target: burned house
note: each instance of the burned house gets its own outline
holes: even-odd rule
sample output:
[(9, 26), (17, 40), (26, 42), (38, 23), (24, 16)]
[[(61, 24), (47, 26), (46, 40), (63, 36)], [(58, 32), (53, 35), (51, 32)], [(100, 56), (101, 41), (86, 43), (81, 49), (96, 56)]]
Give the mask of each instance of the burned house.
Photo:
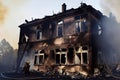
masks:
[(66, 10), (66, 4), (62, 4), (62, 12), (58, 13), (59, 14), (54, 14), (50, 16), (45, 16), (45, 17), (41, 19), (37, 19), (30, 21), (24, 20), (27, 22), (19, 26), (20, 30), (19, 44), (18, 55), (17, 67), (18, 71), (23, 66), (25, 62), (29, 62), (30, 64), (30, 70), (37, 71), (41, 71), (46, 72), (50, 69), (53, 71), (57, 70), (60, 74), (64, 69), (67, 75), (69, 75), (73, 73), (79, 73), (87, 75), (89, 74), (93, 74), (94, 72), (94, 68), (96, 68), (98, 64), (98, 60), (99, 46), (98, 41), (102, 34), (101, 19), (101, 17), (103, 17), (102, 13), (92, 7), (92, 6), (81, 3), (81, 6), (76, 9), (71, 8), (73, 9)]

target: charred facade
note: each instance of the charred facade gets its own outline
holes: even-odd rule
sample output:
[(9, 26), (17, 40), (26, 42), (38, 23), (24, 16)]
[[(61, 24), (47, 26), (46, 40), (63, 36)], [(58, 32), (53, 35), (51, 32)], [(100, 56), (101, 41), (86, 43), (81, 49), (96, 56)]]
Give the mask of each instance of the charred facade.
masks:
[(62, 12), (51, 16), (47, 16), (41, 19), (36, 19), (31, 21), (27, 21), (23, 24), (19, 26), (20, 30), (19, 45), (18, 54), (17, 69), (19, 69), (23, 66), (25, 62), (29, 61), (31, 66), (30, 69), (36, 71), (40, 71), (47, 72), (48, 69), (57, 70), (60, 74), (64, 69), (67, 75), (69, 75), (75, 72), (77, 73), (81, 73), (86, 75), (95, 73), (94, 72), (94, 68), (96, 68), (98, 64), (98, 52), (101, 50), (99, 49), (100, 45), (98, 43), (102, 35), (101, 18), (103, 16), (99, 11), (95, 10), (92, 6), (82, 3), (80, 7), (76, 9), (74, 9), (66, 10), (66, 4), (62, 4)]

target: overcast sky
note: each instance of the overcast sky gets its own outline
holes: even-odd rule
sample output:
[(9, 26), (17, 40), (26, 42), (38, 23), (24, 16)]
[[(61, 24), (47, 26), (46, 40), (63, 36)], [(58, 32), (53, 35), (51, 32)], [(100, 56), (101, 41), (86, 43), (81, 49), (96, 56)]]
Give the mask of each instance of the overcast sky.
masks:
[[(52, 15), (54, 11), (54, 13), (62, 12), (61, 11), (61, 5), (64, 3), (68, 4), (67, 5), (67, 9), (74, 8), (75, 8), (79, 7), (81, 2), (84, 2), (88, 4), (88, 5), (92, 5), (95, 9), (99, 10), (104, 13), (103, 9), (102, 9), (100, 0), (0, 0), (0, 39), (1, 41), (4, 37), (7, 41), (9, 41), (11, 45), (15, 48), (19, 48), (17, 47), (18, 43), (19, 35), (19, 30), (18, 26), (25, 22), (25, 18), (26, 19), (29, 21), (31, 21), (33, 17), (33, 19), (39, 18), (43, 18), (46, 15)], [(106, 7), (105, 4), (104, 7)]]

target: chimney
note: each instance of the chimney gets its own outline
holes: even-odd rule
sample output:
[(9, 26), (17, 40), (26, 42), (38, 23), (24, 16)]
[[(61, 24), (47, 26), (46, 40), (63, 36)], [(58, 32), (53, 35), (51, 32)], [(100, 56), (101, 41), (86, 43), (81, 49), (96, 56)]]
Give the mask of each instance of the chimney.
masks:
[(66, 10), (66, 6), (65, 2), (62, 6), (62, 12), (65, 12)]

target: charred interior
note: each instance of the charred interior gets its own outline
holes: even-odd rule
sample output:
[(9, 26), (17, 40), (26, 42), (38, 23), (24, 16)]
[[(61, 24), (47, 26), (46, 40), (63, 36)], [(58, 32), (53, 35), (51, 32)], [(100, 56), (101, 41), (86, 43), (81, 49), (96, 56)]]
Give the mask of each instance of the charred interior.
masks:
[(62, 12), (58, 13), (59, 14), (54, 14), (51, 16), (45, 16), (45, 17), (41, 19), (37, 19), (30, 21), (24, 20), (27, 22), (19, 26), (20, 28), (19, 46), (18, 55), (17, 68), (18, 70), (22, 67), (25, 62), (30, 62), (30, 69), (34, 71), (41, 71), (46, 72), (50, 69), (55, 70), (62, 74), (62, 70), (65, 69), (65, 74), (69, 75), (73, 73), (79, 73), (87, 75), (90, 75), (94, 73), (94, 69), (98, 66), (98, 52), (100, 52), (100, 46), (98, 42), (102, 36), (102, 21), (101, 21), (103, 17), (102, 13), (94, 9), (92, 6), (81, 3), (81, 6), (76, 9), (71, 8), (73, 9), (66, 10), (66, 4), (62, 4)]

